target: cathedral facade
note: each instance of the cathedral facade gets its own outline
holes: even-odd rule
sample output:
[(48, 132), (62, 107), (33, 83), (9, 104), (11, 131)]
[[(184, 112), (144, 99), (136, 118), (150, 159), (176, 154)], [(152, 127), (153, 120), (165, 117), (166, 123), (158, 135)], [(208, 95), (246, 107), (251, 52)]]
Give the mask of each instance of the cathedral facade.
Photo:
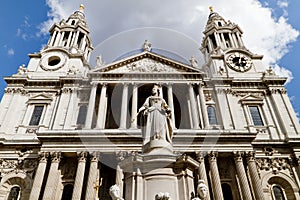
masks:
[[(107, 200), (111, 199), (142, 200), (164, 199), (177, 200), (205, 199), (211, 200), (300, 200), (300, 126), (284, 86), (286, 79), (278, 76), (262, 63), (263, 56), (255, 54), (246, 48), (243, 42), (241, 29), (238, 25), (226, 20), (211, 9), (200, 48), (206, 63), (200, 67), (194, 57), (188, 62), (183, 62), (156, 52), (149, 41), (145, 41), (140, 51), (108, 64), (102, 62), (101, 57), (97, 57), (96, 66), (91, 66), (89, 61), (93, 48), (82, 6), (67, 19), (53, 25), (51, 29), (48, 43), (39, 53), (29, 54), (30, 60), (27, 66), (21, 66), (16, 74), (5, 78), (7, 85), (0, 106), (0, 200), (81, 200)], [(199, 192), (200, 185), (205, 189), (203, 193)]]

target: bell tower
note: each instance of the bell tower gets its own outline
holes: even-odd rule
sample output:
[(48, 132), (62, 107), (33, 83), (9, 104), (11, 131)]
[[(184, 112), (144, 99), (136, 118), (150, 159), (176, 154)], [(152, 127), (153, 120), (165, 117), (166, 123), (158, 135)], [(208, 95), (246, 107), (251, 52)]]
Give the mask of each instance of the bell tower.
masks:
[(79, 10), (75, 11), (66, 21), (62, 20), (58, 23), (54, 24), (50, 29), (50, 37), (47, 44), (39, 53), (32, 54), (28, 55), (31, 57), (28, 67), (29, 72), (52, 72), (51, 75), (55, 75), (76, 74), (85, 74), (90, 67), (88, 63), (90, 58), (91, 53), (93, 49), (89, 33), (89, 29), (86, 22), (84, 11), (84, 7), (81, 3)]
[(236, 24), (232, 23), (231, 21), (227, 21), (210, 7), (210, 12), (204, 33), (204, 37), (201, 46), (201, 50), (204, 55), (206, 64), (203, 69), (209, 74), (207, 75), (212, 77), (217, 76), (222, 76), (226, 75), (230, 76), (231, 74), (243, 76), (247, 74), (248, 77), (250, 73), (256, 73), (256, 77), (258, 72), (264, 72), (265, 68), (262, 64), (261, 59), (262, 61), (263, 56), (254, 54), (248, 50), (245, 46), (242, 38), (243, 32), (240, 27)]

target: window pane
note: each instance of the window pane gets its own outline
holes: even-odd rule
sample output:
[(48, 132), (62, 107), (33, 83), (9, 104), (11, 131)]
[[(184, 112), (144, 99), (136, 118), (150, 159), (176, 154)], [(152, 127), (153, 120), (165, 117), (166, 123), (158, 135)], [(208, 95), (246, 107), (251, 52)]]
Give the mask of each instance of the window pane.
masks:
[(36, 126), (39, 125), (39, 124), (42, 114), (44, 106), (35, 106), (32, 116), (32, 117), (29, 124), (30, 125)]
[(256, 126), (263, 126), (263, 122), (260, 114), (258, 106), (249, 106), (250, 113), (252, 118), (253, 124)]
[(217, 120), (215, 110), (215, 108), (211, 106), (208, 106), (207, 109), (208, 116), (209, 122), (209, 124), (214, 125), (218, 124), (217, 123)]
[(275, 199), (276, 200), (285, 200), (284, 195), (282, 189), (278, 186), (273, 186), (273, 191)]
[(87, 106), (83, 105), (85, 106), (80, 106), (77, 120), (77, 125), (84, 125), (85, 123), (87, 111)]
[(68, 184), (64, 186), (63, 192), (61, 200), (71, 200), (72, 198), (73, 189), (73, 185), (69, 184)]

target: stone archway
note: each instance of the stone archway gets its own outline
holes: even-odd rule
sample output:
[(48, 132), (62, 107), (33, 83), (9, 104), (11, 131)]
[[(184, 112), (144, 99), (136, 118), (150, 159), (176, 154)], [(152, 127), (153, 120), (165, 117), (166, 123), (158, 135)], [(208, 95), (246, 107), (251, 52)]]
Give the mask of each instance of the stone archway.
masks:
[(271, 172), (269, 172), (269, 173), (264, 176), (263, 175), (262, 182), (263, 189), (265, 192), (268, 191), (268, 195), (272, 200), (272, 185), (278, 185), (283, 189), (284, 189), (286, 197), (289, 200), (296, 200), (300, 198), (299, 193), (298, 194), (299, 189), (297, 185), (293, 179), (289, 176), (286, 174), (281, 172), (275, 175)]
[(8, 198), (11, 188), (16, 187), (16, 186), (20, 187), (20, 196), (22, 200), (28, 200), (29, 198), (31, 185), (31, 179), (24, 173), (17, 173), (13, 172), (4, 176), (1, 181), (0, 186), (0, 199), (4, 199), (6, 200)]

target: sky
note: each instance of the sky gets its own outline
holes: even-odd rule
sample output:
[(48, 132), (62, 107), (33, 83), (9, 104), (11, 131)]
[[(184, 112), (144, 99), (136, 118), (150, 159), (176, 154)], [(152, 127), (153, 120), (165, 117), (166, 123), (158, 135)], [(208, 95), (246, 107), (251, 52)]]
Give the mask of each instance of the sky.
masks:
[(188, 0), (155, 0), (149, 1), (123, 0), (29, 0), (24, 1), (10, 0), (2, 4), (2, 10), (0, 14), (0, 22), (2, 26), (0, 33), (0, 99), (6, 86), (3, 77), (15, 74), (19, 66), (23, 64), (27, 65), (29, 60), (28, 54), (38, 52), (47, 42), (49, 38), (48, 29), (56, 22), (66, 18), (79, 8), (80, 3), (85, 5), (85, 14), (90, 31), (93, 45), (95, 49), (90, 61), (94, 65), (95, 57), (101, 54), (104, 61), (108, 63), (130, 51), (140, 48), (145, 39), (150, 40), (154, 48), (167, 50), (187, 59), (194, 55), (201, 62), (202, 58), (199, 49), (202, 39), (205, 26), (209, 12), (209, 6), (213, 6), (215, 11), (225, 18), (239, 25), (244, 32), (243, 39), (246, 46), (253, 53), (264, 55), (263, 61), (266, 67), (272, 66), (277, 74), (288, 78), (286, 86), (290, 99), (297, 113), (300, 113), (300, 93), (297, 89), (300, 85), (300, 67), (298, 63), (300, 48), (299, 36), (300, 28), (300, 0)]

